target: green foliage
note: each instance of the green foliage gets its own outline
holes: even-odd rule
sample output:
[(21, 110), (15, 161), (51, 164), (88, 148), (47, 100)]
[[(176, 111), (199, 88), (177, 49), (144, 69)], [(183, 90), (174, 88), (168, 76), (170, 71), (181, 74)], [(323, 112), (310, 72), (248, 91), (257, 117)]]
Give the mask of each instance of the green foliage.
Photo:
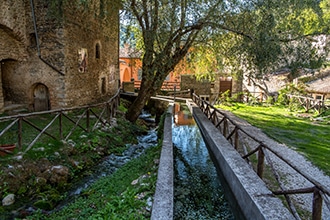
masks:
[(47, 15), (51, 18), (58, 19), (58, 20), (62, 20), (63, 12), (63, 6), (64, 0), (51, 0), (53, 1), (46, 0), (45, 3), (48, 7)]
[(163, 138), (164, 129), (164, 125), (165, 119), (167, 114), (165, 113), (161, 116), (158, 126), (157, 135), (159, 143), (161, 144), (163, 140), (163, 139), (162, 136)]
[(234, 100), (231, 98), (231, 94), (229, 90), (228, 90), (224, 92), (223, 92), (218, 99), (218, 102), (224, 105), (230, 105), (230, 103)]
[[(322, 15), (321, 11), (326, 12), (326, 5), (328, 0), (323, 0), (319, 6), (318, 1), (257, 1), (252, 4), (236, 2), (231, 4), (233, 11), (222, 11), (226, 19), (222, 20), (223, 25), (213, 25), (213, 29), (205, 28), (203, 34), (203, 42), (199, 41), (194, 47), (189, 56), (191, 58), (190, 67), (194, 69), (196, 73), (207, 75), (207, 76), (217, 74), (223, 76), (231, 75), (235, 78), (244, 74), (255, 79), (262, 79), (264, 74), (274, 71), (280, 68), (289, 68), (293, 75), (297, 73), (297, 69), (302, 68), (320, 68), (325, 61), (325, 53), (318, 53), (317, 47), (313, 45), (314, 40), (313, 37), (321, 33), (329, 33), (328, 25), (322, 21)], [(217, 18), (223, 18), (219, 14)]]
[[(320, 7), (322, 11), (323, 16), (323, 20), (325, 24), (329, 24), (330, 22), (330, 1), (328, 0), (322, 0), (320, 3)], [(324, 31), (329, 31), (329, 26), (328, 29)]]
[(128, 188), (128, 189), (121, 194), (120, 197), (116, 196), (114, 196), (110, 197), (110, 202), (107, 203), (103, 209), (99, 211), (94, 215), (91, 217), (94, 219), (122, 219), (124, 220), (129, 219), (133, 220), (138, 219), (148, 219), (136, 213), (136, 208), (146, 206), (146, 202), (136, 199), (136, 195), (137, 193), (135, 189)]
[(277, 105), (281, 105), (288, 106), (291, 111), (297, 111), (302, 109), (301, 105), (300, 104), (296, 99), (288, 99), (290, 98), (286, 95), (298, 95), (305, 96), (306, 94), (306, 85), (302, 83), (297, 84), (299, 85), (289, 83), (285, 87), (279, 91), (278, 99), (277, 97), (276, 103)]
[[(326, 53), (319, 53), (318, 49), (313, 43), (313, 37), (327, 30), (328, 24), (323, 21), (323, 17), (327, 14), (327, 0), (323, 0), (320, 6), (318, 1), (311, 0), (301, 1), (285, 1), (259, 0), (251, 2), (241, 1), (211, 1), (207, 2), (192, 0), (156, 1), (143, 0), (139, 1), (124, 1), (123, 8), (123, 30), (127, 31), (125, 36), (133, 39), (133, 44), (143, 51), (142, 79), (148, 83), (142, 83), (144, 94), (140, 93), (137, 100), (129, 109), (127, 115), (137, 115), (133, 112), (141, 110), (141, 103), (146, 103), (152, 94), (157, 92), (165, 78), (185, 56), (191, 70), (195, 73), (209, 79), (214, 79), (217, 75), (226, 76), (230, 75), (236, 78), (242, 78), (243, 74), (257, 80), (264, 80), (264, 74), (269, 73), (281, 68), (290, 68), (293, 77), (299, 68), (319, 68), (324, 62)], [(135, 121), (133, 117), (128, 119)]]
[(125, 113), (126, 111), (127, 113), (127, 109), (124, 105), (120, 104), (122, 105), (119, 105), (118, 110)]

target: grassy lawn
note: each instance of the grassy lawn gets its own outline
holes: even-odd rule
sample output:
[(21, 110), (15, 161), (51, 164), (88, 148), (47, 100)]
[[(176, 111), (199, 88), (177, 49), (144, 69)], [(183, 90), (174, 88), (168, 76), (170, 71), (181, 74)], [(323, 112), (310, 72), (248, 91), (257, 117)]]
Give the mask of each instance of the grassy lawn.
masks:
[(309, 118), (298, 117), (298, 112), (290, 112), (287, 108), (278, 106), (251, 106), (239, 103), (236, 103), (230, 106), (217, 106), (220, 108), (231, 111), (236, 115), (244, 119), (253, 125), (260, 128), (269, 136), (279, 142), (285, 144), (303, 154), (314, 164), (322, 170), (328, 175), (330, 175), (330, 126), (325, 122), (318, 122), (314, 121)]

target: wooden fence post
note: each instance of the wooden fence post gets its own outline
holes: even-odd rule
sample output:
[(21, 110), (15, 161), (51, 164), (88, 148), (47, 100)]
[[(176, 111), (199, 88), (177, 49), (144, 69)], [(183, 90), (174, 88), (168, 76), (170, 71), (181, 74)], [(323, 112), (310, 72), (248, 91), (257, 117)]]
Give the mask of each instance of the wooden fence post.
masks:
[(60, 111), (59, 120), (59, 136), (60, 140), (63, 140), (63, 132), (62, 123), (62, 119), (63, 115), (62, 117), (62, 111)]
[(86, 127), (88, 134), (90, 131), (90, 108), (87, 108), (86, 115)]
[(238, 148), (239, 143), (239, 139), (238, 130), (239, 130), (236, 126), (235, 128), (235, 131), (234, 144), (236, 151)]
[(257, 172), (258, 176), (262, 179), (263, 175), (264, 165), (264, 155), (265, 157), (262, 147), (264, 146), (260, 145), (258, 151), (258, 157)]
[(18, 149), (21, 150), (22, 150), (22, 118), (20, 117), (18, 121)]
[(108, 103), (106, 104), (107, 114), (108, 117), (106, 119), (106, 123), (107, 121), (110, 125), (111, 119), (113, 116), (113, 106), (111, 101), (110, 103)]
[(227, 135), (227, 129), (228, 123), (226, 118), (225, 117), (224, 115), (224, 125), (223, 136), (226, 137)]
[(313, 194), (313, 205), (312, 216), (312, 220), (321, 220), (322, 218), (322, 197), (319, 189), (315, 187)]

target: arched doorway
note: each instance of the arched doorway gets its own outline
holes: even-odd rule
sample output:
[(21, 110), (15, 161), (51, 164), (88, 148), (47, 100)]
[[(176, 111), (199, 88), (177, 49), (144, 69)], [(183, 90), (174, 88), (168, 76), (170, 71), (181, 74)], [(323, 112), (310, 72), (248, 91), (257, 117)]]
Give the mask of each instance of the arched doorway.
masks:
[(128, 68), (126, 68), (123, 75), (123, 82), (130, 82), (131, 80), (130, 72), (129, 72)]
[(49, 98), (49, 92), (47, 87), (43, 84), (40, 83), (36, 85), (33, 90), (33, 96), (34, 100), (33, 104), (34, 108), (34, 111), (45, 111), (50, 109)]

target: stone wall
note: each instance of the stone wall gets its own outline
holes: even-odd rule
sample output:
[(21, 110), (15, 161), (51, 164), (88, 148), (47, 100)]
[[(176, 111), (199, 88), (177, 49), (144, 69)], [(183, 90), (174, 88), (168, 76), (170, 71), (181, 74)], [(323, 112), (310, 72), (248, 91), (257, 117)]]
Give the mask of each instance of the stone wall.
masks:
[(26, 44), (25, 25), (26, 23), (25, 16), (21, 16), (25, 9), (25, 4), (23, 1), (9, 0), (2, 0), (0, 4), (0, 49), (1, 47), (0, 54), (0, 60), (7, 59), (14, 59), (21, 60), (26, 57), (25, 44)]
[[(18, 1), (12, 0), (2, 0), (0, 4), (0, 58), (1, 64), (0, 68), (1, 80), (3, 89), (0, 93), (0, 113), (6, 103), (23, 104), (33, 110), (35, 99), (35, 88), (39, 85), (45, 86), (48, 93), (50, 108), (53, 109), (87, 104), (110, 98), (118, 89), (119, 75), (118, 52), (119, 37), (118, 33), (119, 27), (118, 7), (114, 8), (110, 13), (111, 17), (98, 16), (102, 12), (95, 10), (101, 6), (95, 2), (86, 8), (77, 6), (75, 1), (66, 1), (66, 5), (51, 6), (48, 0), (34, 0), (35, 19), (34, 20), (29, 0)], [(82, 59), (82, 52), (86, 52), (86, 59)], [(34, 21), (36, 21), (37, 33), (34, 28)]]
[(211, 82), (203, 80), (203, 81), (198, 81), (194, 75), (181, 75), (181, 81), (180, 88), (183, 92), (183, 90), (193, 89), (196, 94), (199, 95), (211, 95)]
[[(21, 15), (24, 10), (25, 5), (23, 1), (7, 0), (2, 0), (0, 3), (0, 85), (2, 85), (2, 65), (4, 60), (12, 60), (10, 59), (19, 60), (24, 60), (27, 56), (25, 48), (26, 43), (25, 26), (25, 17)], [(0, 111), (1, 113), (4, 106), (4, 94), (1, 88), (0, 95)]]
[[(101, 99), (105, 99), (112, 95), (117, 91), (119, 82), (119, 50), (118, 46), (119, 16), (114, 16), (108, 20), (100, 19), (100, 11), (97, 11), (98, 5), (93, 8), (83, 10), (79, 10), (72, 6), (67, 7), (65, 14), (67, 22), (65, 23), (64, 30), (67, 55), (65, 66), (67, 66), (66, 73), (66, 89), (71, 92), (68, 93), (67, 100), (68, 105), (78, 105), (82, 103), (90, 103)], [(78, 66), (80, 65), (79, 60), (80, 56), (79, 53), (83, 48), (87, 53), (87, 65), (85, 71), (79, 71)], [(115, 10), (108, 13), (116, 15)]]
[(14, 61), (9, 61), (5, 62), (2, 66), (3, 73), (4, 73), (2, 77), (3, 81), (3, 89), (5, 101), (16, 104), (24, 104), (29, 110), (33, 110), (34, 94), (34, 89), (36, 85), (41, 84), (45, 85), (49, 91), (50, 108), (54, 109), (62, 107), (62, 103), (63, 97), (65, 93), (64, 88), (64, 77), (53, 71), (50, 67), (39, 60), (38, 57), (32, 57), (27, 61), (22, 62)]

